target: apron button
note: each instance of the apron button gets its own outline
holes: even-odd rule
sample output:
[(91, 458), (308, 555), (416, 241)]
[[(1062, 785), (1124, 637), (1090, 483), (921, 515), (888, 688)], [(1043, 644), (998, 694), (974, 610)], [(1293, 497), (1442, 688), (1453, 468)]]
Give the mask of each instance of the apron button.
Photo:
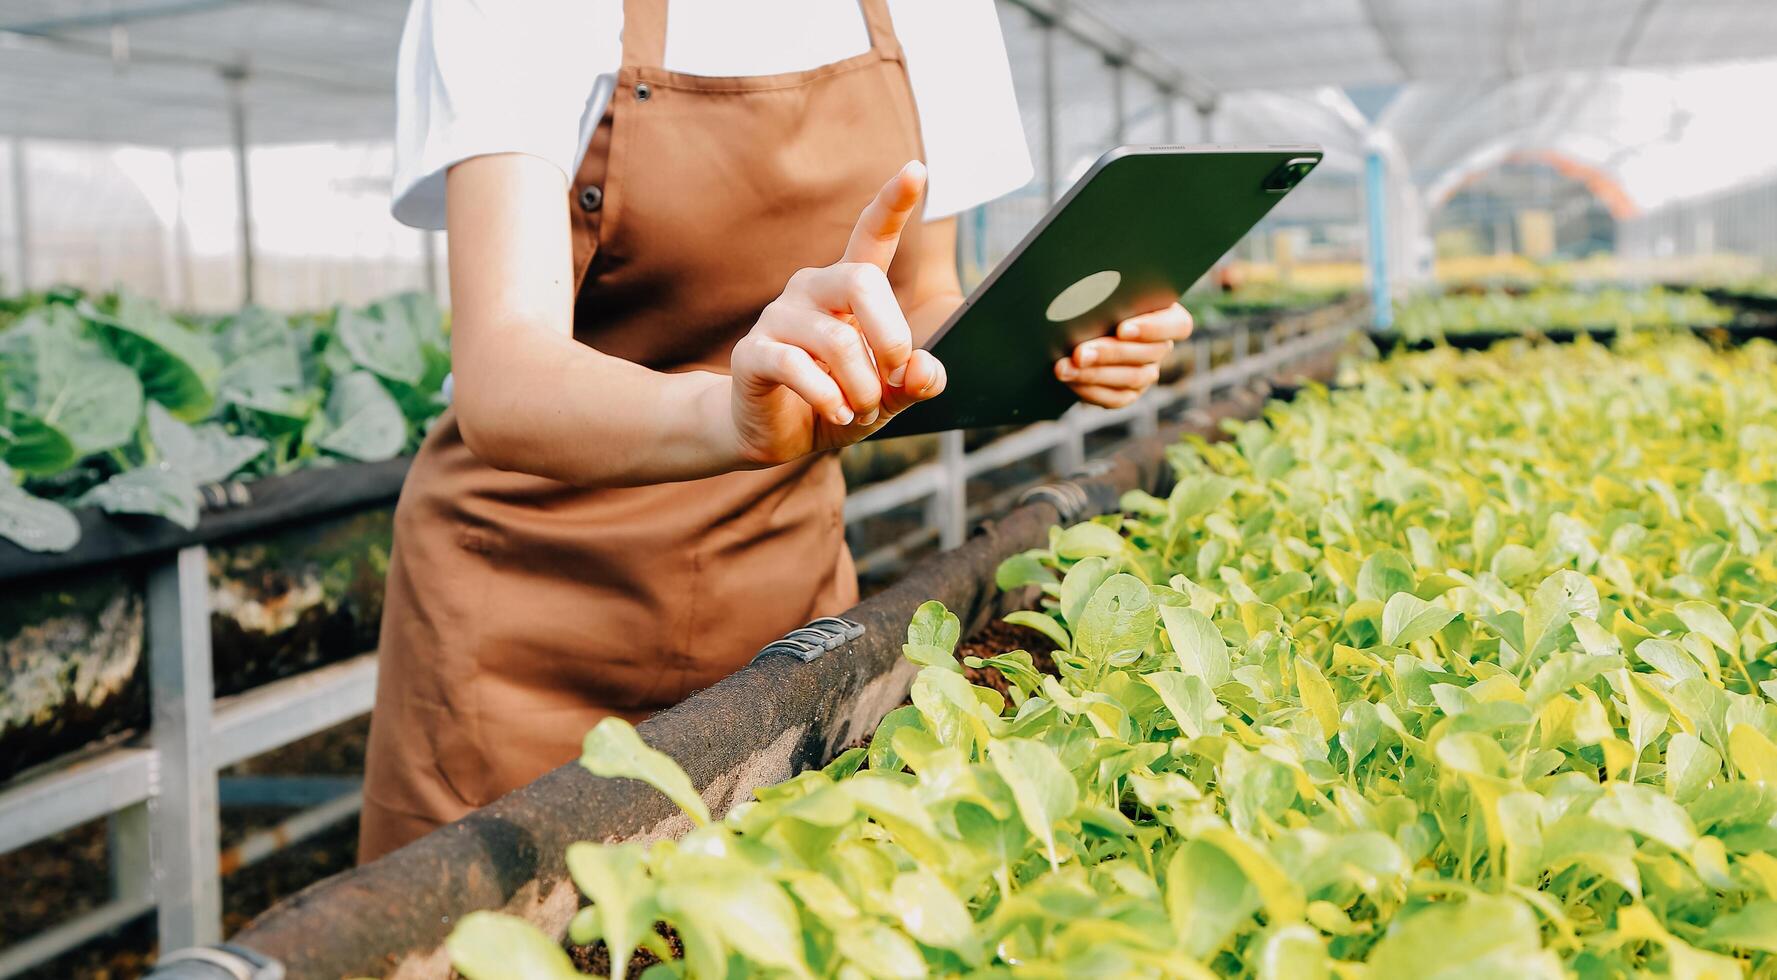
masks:
[(652, 93), (651, 87), (646, 83), (640, 83), (635, 86), (634, 92), (637, 102), (644, 102), (650, 100)]
[(590, 212), (597, 212), (602, 205), (602, 191), (600, 187), (595, 185), (588, 185), (579, 192), (578, 202), (583, 211)]

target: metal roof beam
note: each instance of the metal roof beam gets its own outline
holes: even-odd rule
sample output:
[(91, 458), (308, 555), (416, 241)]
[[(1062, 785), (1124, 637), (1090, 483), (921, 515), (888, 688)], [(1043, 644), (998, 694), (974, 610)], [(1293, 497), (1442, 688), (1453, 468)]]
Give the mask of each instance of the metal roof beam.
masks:
[(1413, 76), (1404, 55), (1402, 47), (1391, 26), (1385, 22), (1379, 7), (1379, 0), (1363, 0), (1363, 11), (1368, 25), (1376, 37), (1379, 46), (1400, 75), (1403, 83), (1412, 80)]
[(1121, 64), (1143, 76), (1164, 91), (1180, 95), (1201, 109), (1215, 106), (1219, 96), (1218, 90), (1206, 80), (1184, 71), (1165, 57), (1139, 44), (1102, 20), (1066, 0), (1007, 0), (1011, 5), (1021, 8), (1091, 48), (1113, 63)]
[(110, 27), (136, 22), (204, 13), (243, 2), (243, 0), (166, 0), (166, 2), (115, 8), (109, 10), (24, 22), (0, 23), (0, 31), (37, 36), (44, 36), (67, 31)]

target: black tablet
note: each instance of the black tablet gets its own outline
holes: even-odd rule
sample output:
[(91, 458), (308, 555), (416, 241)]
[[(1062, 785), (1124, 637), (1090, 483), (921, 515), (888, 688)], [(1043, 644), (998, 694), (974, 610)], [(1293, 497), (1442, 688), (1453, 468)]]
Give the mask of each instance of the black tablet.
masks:
[(1110, 333), (1121, 319), (1171, 305), (1321, 161), (1321, 148), (1308, 145), (1261, 146), (1121, 146), (1106, 153), (1054, 206), (925, 344), (946, 367), (949, 379), (944, 394), (906, 410), (870, 438), (886, 438), (954, 429), (1019, 424), (1058, 418), (1077, 398), (1053, 373), (1054, 363), (1084, 340)]

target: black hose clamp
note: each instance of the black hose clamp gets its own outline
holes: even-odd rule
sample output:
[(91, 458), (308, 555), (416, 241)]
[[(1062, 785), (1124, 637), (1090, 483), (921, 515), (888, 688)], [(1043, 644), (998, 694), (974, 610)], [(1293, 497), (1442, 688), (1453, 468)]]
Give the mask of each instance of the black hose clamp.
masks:
[(248, 949), (230, 944), (215, 945), (182, 949), (161, 956), (144, 980), (284, 980), (287, 972), (280, 962)]
[(803, 663), (809, 663), (834, 650), (862, 637), (866, 631), (863, 625), (843, 617), (831, 616), (814, 620), (802, 627), (788, 633), (764, 647), (753, 658), (754, 663), (772, 655), (783, 655), (792, 657)]
[(1018, 497), (1015, 506), (1021, 507), (1034, 502), (1045, 502), (1056, 508), (1062, 523), (1071, 524), (1092, 516), (1094, 509), (1091, 495), (1080, 482), (1092, 480), (1109, 472), (1113, 465), (1109, 460), (1091, 460), (1069, 471), (1061, 479), (1041, 484), (1026, 490)]

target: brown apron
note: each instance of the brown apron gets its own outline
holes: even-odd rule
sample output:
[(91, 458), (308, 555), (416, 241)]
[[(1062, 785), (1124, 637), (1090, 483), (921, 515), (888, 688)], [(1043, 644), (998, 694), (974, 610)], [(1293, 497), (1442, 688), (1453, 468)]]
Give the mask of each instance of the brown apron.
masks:
[[(649, 487), (592, 491), (484, 466), (468, 450), (449, 411), (428, 435), (401, 493), (380, 645), (381, 665), (367, 768), (360, 857), (377, 857), (575, 758), (584, 732), (608, 714), (638, 720), (735, 671), (766, 643), (812, 618), (841, 611), (856, 601), (856, 581), (844, 540), (842, 476), (831, 454), (770, 469)], [(622, 64), (614, 93), (570, 191), (576, 280), (575, 339), (659, 371), (728, 370), (730, 351), (797, 269), (837, 262), (860, 210), (906, 161), (924, 156), (903, 59), (882, 0), (861, 0), (872, 50), (813, 71), (727, 79), (663, 71), (665, 0), (625, 0)], [(889, 279), (905, 298), (920, 246), (917, 220), (904, 235)]]

